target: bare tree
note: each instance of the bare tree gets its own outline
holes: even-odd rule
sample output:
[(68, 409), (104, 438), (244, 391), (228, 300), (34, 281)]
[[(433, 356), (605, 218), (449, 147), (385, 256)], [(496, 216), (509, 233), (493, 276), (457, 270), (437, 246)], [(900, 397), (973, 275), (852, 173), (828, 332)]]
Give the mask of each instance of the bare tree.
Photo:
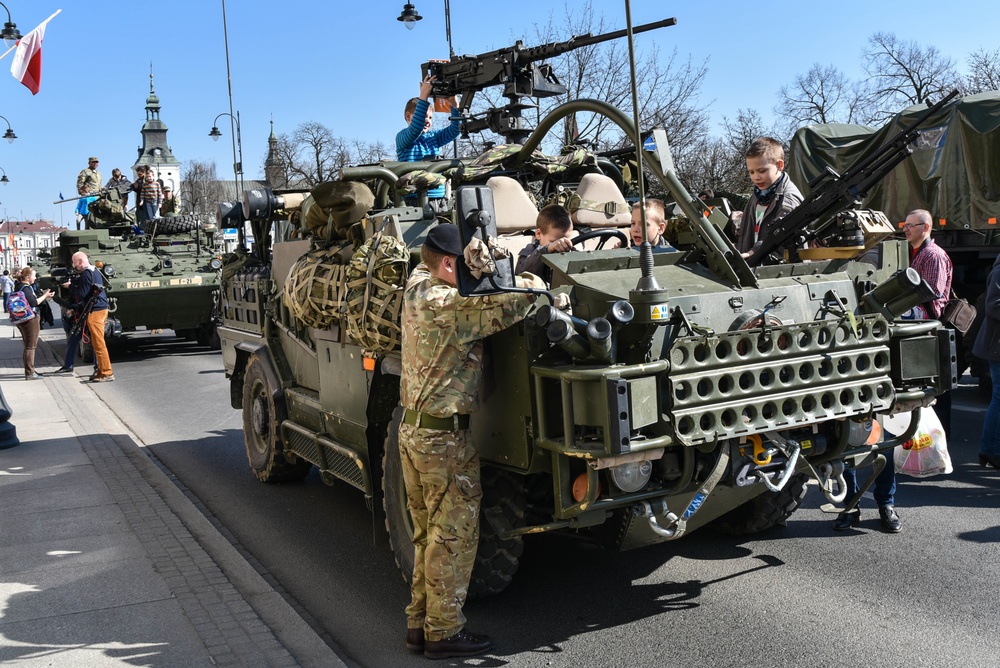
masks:
[(187, 212), (195, 213), (203, 220), (214, 220), (218, 203), (232, 197), (234, 193), (226, 192), (216, 173), (216, 166), (214, 161), (199, 161), (193, 160), (186, 163), (184, 169), (184, 178), (180, 185), (180, 197), (182, 205)]
[(823, 66), (815, 62), (806, 74), (798, 74), (791, 85), (782, 86), (779, 91), (780, 100), (773, 111), (787, 123), (789, 132), (801, 126), (809, 124), (842, 123), (858, 122), (858, 114), (861, 104), (861, 89), (849, 79), (833, 65)]
[(981, 48), (969, 55), (967, 60), (969, 72), (964, 81), (966, 94), (976, 94), (984, 92), (1000, 90), (1000, 49), (991, 51)]
[(877, 32), (871, 36), (863, 53), (863, 67), (868, 77), (865, 83), (868, 88), (865, 115), (866, 122), (883, 122), (903, 108), (916, 104), (936, 101), (955, 88), (961, 88), (962, 81), (951, 58), (945, 57), (933, 46), (923, 47), (915, 41), (905, 41), (898, 38), (892, 33)]

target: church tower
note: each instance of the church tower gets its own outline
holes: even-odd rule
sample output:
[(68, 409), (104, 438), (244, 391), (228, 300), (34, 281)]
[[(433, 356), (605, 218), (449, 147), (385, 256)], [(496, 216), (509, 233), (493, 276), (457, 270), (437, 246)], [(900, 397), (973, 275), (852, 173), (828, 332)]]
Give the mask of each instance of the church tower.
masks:
[(268, 139), (268, 152), (264, 164), (265, 180), (270, 188), (280, 190), (288, 187), (285, 169), (286, 165), (280, 157), (278, 150), (278, 141), (274, 131), (273, 117), (270, 122), (271, 130)]
[(132, 167), (134, 179), (136, 168), (140, 166), (152, 167), (164, 186), (170, 186), (175, 193), (179, 193), (180, 181), (180, 163), (173, 155), (170, 148), (167, 144), (167, 126), (160, 119), (160, 103), (154, 91), (153, 75), (151, 69), (150, 76), (150, 93), (146, 100), (146, 120), (141, 129), (142, 139), (142, 145), (138, 149), (138, 159)]

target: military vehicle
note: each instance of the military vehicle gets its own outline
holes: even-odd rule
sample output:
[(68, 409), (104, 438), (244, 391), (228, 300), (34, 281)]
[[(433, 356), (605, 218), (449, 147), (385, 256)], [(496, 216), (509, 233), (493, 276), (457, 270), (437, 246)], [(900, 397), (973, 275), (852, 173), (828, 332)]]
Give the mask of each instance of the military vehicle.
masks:
[[(52, 252), (50, 275), (43, 284), (61, 291), (58, 296), (63, 303), (68, 303), (68, 293), (58, 285), (73, 271), (71, 258), (76, 251), (83, 250), (104, 276), (109, 302), (109, 313), (106, 329), (106, 340), (115, 342), (128, 333), (138, 330), (171, 329), (179, 336), (217, 349), (219, 345), (217, 331), (221, 234), (217, 236), (214, 224), (205, 225), (194, 216), (187, 215), (159, 218), (136, 225), (132, 213), (122, 211), (120, 194), (114, 190), (102, 192), (97, 201), (91, 203), (84, 230), (62, 232)], [(92, 349), (86, 344), (80, 347), (84, 361), (91, 361)]]
[[(884, 211), (890, 220), (900, 227), (909, 211), (919, 208), (928, 209), (934, 218), (933, 238), (948, 253), (954, 265), (953, 287), (956, 293), (971, 303), (981, 302), (989, 272), (1000, 249), (997, 221), (1000, 216), (1000, 176), (994, 148), (1000, 140), (1000, 92), (990, 92), (950, 100), (924, 122), (914, 143), (912, 158), (897, 167), (871, 189), (864, 201), (864, 206)], [(878, 150), (898, 129), (925, 111), (918, 105), (902, 111), (879, 129), (850, 124), (823, 124), (806, 126), (797, 131), (792, 141), (786, 169), (796, 183), (804, 185), (803, 192), (808, 194), (812, 181), (830, 169), (839, 171)], [(971, 351), (979, 322), (963, 337), (959, 334), (959, 369), (964, 370), (967, 362), (985, 389), (990, 385), (988, 365), (972, 356)]]
[[(954, 335), (935, 321), (901, 321), (897, 316), (928, 296), (901, 242), (887, 240), (892, 231), (882, 213), (852, 207), (854, 192), (885, 172), (869, 162), (828, 183), (809, 205), (810, 223), (827, 246), (806, 261), (750, 267), (676, 178), (663, 128), (638, 137), (633, 122), (604, 101), (575, 100), (558, 107), (519, 143), (497, 147), (478, 159), (414, 163), (391, 162), (344, 168), (336, 181), (302, 194), (247, 191), (241, 205), (253, 228), (255, 251), (235, 253), (224, 268), (220, 335), (232, 406), (241, 410), (248, 461), (256, 478), (269, 483), (303, 479), (315, 465), (324, 483), (352, 485), (384, 512), (389, 541), (404, 578), (413, 568), (412, 528), (399, 461), (399, 307), (407, 273), (416, 264), (425, 234), (434, 224), (458, 224), (464, 244), (475, 238), (493, 248), (527, 243), (537, 208), (526, 192), (575, 192), (575, 220), (592, 228), (575, 239), (584, 250), (545, 257), (553, 272), (551, 287), (525, 322), (485, 339), (481, 408), (470, 421), (482, 464), (483, 494), (480, 542), (469, 595), (496, 594), (511, 582), (527, 535), (571, 531), (623, 550), (679, 538), (711, 522), (733, 533), (758, 532), (783, 522), (800, 505), (808, 479), (815, 479), (831, 504), (858, 502), (846, 497), (843, 470), (868, 463), (885, 465), (884, 452), (912, 438), (917, 420), (894, 436), (879, 433), (880, 416), (919, 409), (954, 384)], [(681, 249), (671, 252), (609, 247), (611, 238), (624, 242), (631, 209), (593, 155), (543, 156), (536, 149), (555, 124), (577, 112), (603, 114), (635, 140), (649, 173), (671, 192), (688, 220)], [(527, 50), (519, 45), (482, 56), (454, 58), (440, 70), (443, 95), (483, 86), (477, 63), (510, 64), (510, 69), (486, 80), (529, 95), (542, 78), (525, 52), (542, 59), (567, 43)], [(468, 296), (512, 289), (513, 259), (500, 257), (493, 272), (477, 275), (460, 259), (459, 291)], [(436, 175), (449, 174), (454, 188), (447, 223), (424, 201)], [(904, 159), (914, 128), (907, 128), (894, 155), (880, 155), (880, 166)], [(273, 222), (291, 221), (292, 238), (271, 243)], [(554, 308), (551, 299), (567, 294), (571, 313)], [(523, 133), (520, 116), (496, 126)], [(404, 199), (410, 187), (424, 197), (415, 206)], [(544, 90), (560, 90), (548, 70)]]

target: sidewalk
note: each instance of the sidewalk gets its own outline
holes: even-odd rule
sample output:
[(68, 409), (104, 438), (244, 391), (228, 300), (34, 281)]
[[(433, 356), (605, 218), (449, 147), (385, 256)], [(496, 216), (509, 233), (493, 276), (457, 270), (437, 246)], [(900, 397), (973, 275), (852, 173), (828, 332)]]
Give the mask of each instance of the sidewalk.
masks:
[[(24, 381), (21, 337), (4, 317), (0, 326), (0, 386), (11, 409), (20, 445), (0, 451), (0, 663), (5, 665), (87, 667), (110, 666), (345, 666), (335, 653), (264, 580), (167, 477), (79, 375), (62, 375)], [(43, 330), (36, 357), (36, 369), (44, 374), (62, 365), (44, 339), (63, 336), (60, 328)]]

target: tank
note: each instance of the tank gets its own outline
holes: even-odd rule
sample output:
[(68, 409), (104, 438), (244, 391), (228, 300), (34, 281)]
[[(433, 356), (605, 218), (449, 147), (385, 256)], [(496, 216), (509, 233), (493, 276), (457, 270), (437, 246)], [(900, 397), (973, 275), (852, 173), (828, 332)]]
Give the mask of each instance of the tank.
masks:
[[(63, 304), (68, 303), (68, 293), (58, 285), (73, 271), (71, 257), (81, 249), (101, 272), (107, 287), (109, 314), (106, 327), (106, 340), (113, 342), (137, 330), (171, 329), (179, 336), (218, 349), (217, 327), (221, 259), (220, 242), (214, 223), (207, 226), (191, 214), (159, 218), (136, 225), (131, 213), (122, 212), (117, 191), (103, 192), (96, 202), (91, 203), (85, 230), (62, 232), (52, 252), (50, 272), (42, 284), (60, 291), (58, 296)], [(90, 346), (81, 346), (81, 354), (87, 362), (92, 354)]]
[[(798, 507), (812, 478), (832, 509), (847, 503), (843, 470), (869, 463), (885, 465), (885, 453), (912, 437), (916, 424), (891, 436), (879, 424), (889, 414), (918, 410), (955, 383), (954, 334), (935, 321), (902, 321), (898, 316), (927, 297), (901, 242), (886, 239), (886, 217), (877, 211), (841, 212), (840, 218), (864, 221), (863, 246), (812, 253), (808, 260), (751, 268), (675, 176), (664, 130), (655, 128), (641, 139), (646, 169), (672, 194), (684, 221), (678, 249), (662, 252), (626, 247), (631, 207), (601, 161), (582, 149), (551, 157), (537, 151), (547, 133), (573, 113), (599, 113), (635, 137), (631, 123), (618, 109), (596, 100), (574, 100), (555, 109), (520, 141), (497, 147), (477, 159), (410, 163), (388, 162), (342, 169), (337, 180), (303, 193), (247, 192), (242, 206), (253, 228), (254, 250), (225, 258), (219, 332), (232, 407), (241, 410), (250, 471), (264, 483), (300, 480), (315, 467), (326, 484), (356, 487), (372, 507), (383, 507), (389, 543), (404, 578), (412, 572), (413, 546), (399, 454), (399, 305), (407, 274), (416, 265), (425, 235), (435, 224), (458, 224), (464, 244), (474, 239), (514, 254), (497, 260), (494, 274), (478, 278), (460, 261), (459, 289), (466, 295), (510, 290), (516, 251), (531, 241), (539, 193), (569, 202), (579, 231), (576, 252), (544, 256), (553, 278), (528, 319), (484, 340), (484, 380), (471, 426), (482, 463), (483, 496), (479, 546), (469, 595), (497, 594), (511, 582), (530, 535), (569, 531), (619, 551), (689, 537), (710, 523), (734, 534), (756, 533), (783, 523)], [(440, 175), (452, 185), (442, 211), (425, 197)], [(567, 300), (568, 312), (552, 306)]]

